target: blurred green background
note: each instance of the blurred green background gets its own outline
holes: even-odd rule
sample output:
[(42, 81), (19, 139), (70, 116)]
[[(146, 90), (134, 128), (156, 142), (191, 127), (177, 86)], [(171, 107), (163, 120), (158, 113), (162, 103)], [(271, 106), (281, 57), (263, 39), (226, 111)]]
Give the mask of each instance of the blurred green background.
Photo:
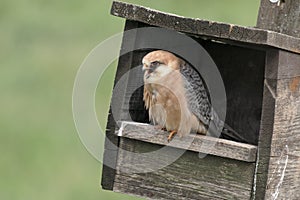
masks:
[[(110, 15), (111, 0), (64, 0), (21, 0), (17, 1), (7, 0), (0, 0), (0, 89), (1, 93), (0, 104), (0, 169), (0, 200), (32, 200), (41, 199), (45, 200), (108, 199), (136, 199), (130, 196), (103, 191), (100, 187), (101, 164), (90, 156), (81, 143), (74, 126), (71, 105), (72, 89), (75, 76), (82, 61), (97, 44), (112, 35), (123, 30), (124, 20)], [(161, 10), (187, 16), (252, 26), (255, 25), (259, 4), (259, 0), (186, 0), (128, 0), (128, 2), (144, 5)], [(115, 65), (100, 82), (97, 97), (97, 108), (100, 124), (105, 125)]]

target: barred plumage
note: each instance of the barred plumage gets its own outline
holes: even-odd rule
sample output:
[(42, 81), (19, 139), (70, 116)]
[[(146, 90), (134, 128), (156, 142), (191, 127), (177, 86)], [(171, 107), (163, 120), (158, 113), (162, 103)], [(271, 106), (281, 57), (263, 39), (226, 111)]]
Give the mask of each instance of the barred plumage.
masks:
[(190, 110), (190, 111), (196, 115), (198, 119), (202, 121), (205, 125), (209, 125), (209, 123), (211, 119), (211, 107), (209, 95), (207, 88), (204, 82), (201, 77), (196, 70), (195, 70), (188, 64), (184, 62), (181, 66), (180, 68), (180, 72), (184, 78), (184, 84), (186, 95), (186, 96)]
[(204, 81), (200, 74), (191, 66), (184, 61), (180, 68), (180, 72), (184, 78), (185, 93), (190, 111), (205, 125), (207, 129), (210, 128), (209, 131), (210, 135), (219, 137), (221, 133), (225, 124), (219, 117), (218, 115), (212, 107), (207, 86), (206, 86)]

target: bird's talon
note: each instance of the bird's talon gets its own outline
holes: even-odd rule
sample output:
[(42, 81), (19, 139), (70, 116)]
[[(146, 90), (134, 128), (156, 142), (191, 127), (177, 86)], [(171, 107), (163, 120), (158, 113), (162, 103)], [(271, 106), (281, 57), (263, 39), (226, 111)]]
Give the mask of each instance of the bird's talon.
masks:
[(177, 132), (178, 131), (173, 130), (175, 131), (171, 131), (167, 139), (168, 142), (170, 142), (174, 136)]

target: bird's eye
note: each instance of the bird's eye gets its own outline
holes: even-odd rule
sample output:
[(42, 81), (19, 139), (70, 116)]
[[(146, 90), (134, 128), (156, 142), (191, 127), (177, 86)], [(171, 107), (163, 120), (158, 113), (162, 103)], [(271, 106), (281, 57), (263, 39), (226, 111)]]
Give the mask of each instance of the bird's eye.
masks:
[(151, 63), (151, 67), (158, 67), (161, 63), (159, 61), (155, 61)]

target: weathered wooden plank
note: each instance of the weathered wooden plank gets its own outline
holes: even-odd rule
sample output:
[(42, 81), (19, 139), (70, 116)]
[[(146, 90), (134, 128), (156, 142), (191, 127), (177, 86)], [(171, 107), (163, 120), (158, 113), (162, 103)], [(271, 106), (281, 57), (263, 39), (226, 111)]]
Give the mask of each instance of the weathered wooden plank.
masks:
[(269, 79), (282, 79), (291, 78), (295, 77), (300, 76), (300, 58), (299, 54), (297, 54), (290, 52), (277, 49), (267, 50), (266, 60), (266, 64), (265, 77)]
[[(265, 79), (265, 87), (262, 122), (258, 147), (258, 160), (256, 176), (254, 183), (256, 199), (299, 199), (300, 195), (299, 191), (300, 183), (300, 149), (299, 145), (300, 141), (300, 89), (299, 91), (300, 76), (287, 79)], [(280, 71), (281, 66), (284, 68), (285, 66), (280, 64), (277, 69)], [(274, 54), (269, 54), (267, 55), (271, 56)], [(276, 70), (276, 66), (272, 69)], [(269, 62), (268, 65), (273, 63)]]
[(116, 166), (117, 158), (118, 151), (116, 150), (105, 149), (104, 151), (103, 162), (104, 163), (103, 166), (102, 170), (101, 183), (102, 189), (111, 190), (113, 189), (113, 187), (115, 176), (115, 168), (109, 167), (112, 166)]
[(273, 3), (272, 4), (270, 0), (261, 0), (260, 10), (259, 13), (257, 25), (260, 28), (271, 30), (289, 35), (300, 38), (300, 1), (296, 0), (279, 0), (279, 6), (277, 3)]
[(142, 22), (151, 25), (171, 29), (177, 31), (203, 36), (223, 41), (225, 40), (260, 45), (260, 46), (265, 45), (279, 48), (298, 53), (300, 53), (300, 39), (295, 37), (267, 30), (260, 29), (229, 24), (196, 19), (188, 18), (155, 10), (141, 6), (134, 5), (122, 2), (114, 1), (112, 6), (111, 13), (113, 15), (136, 21)]
[(284, 199), (288, 197), (290, 199), (299, 199), (300, 194), (297, 189), (300, 185), (299, 177), (300, 173), (300, 150), (299, 146), (300, 134), (300, 101), (299, 97), (300, 93), (299, 88), (300, 79), (299, 74), (299, 55), (284, 51), (275, 49), (267, 52), (266, 59), (265, 85), (262, 118), (260, 135), (258, 149), (257, 168), (254, 183), (254, 195), (256, 199)]
[(264, 83), (264, 91), (263, 98), (262, 113), (260, 129), (257, 158), (256, 166), (256, 170), (254, 176), (253, 192), (252, 197), (254, 199), (265, 199), (265, 194), (268, 176), (268, 169), (270, 157), (270, 152), (273, 130), (275, 106), (275, 98), (277, 93), (276, 88), (277, 90), (277, 80), (271, 79), (266, 79)]
[[(256, 193), (255, 197), (258, 199), (300, 199), (299, 189), (300, 185), (300, 153), (299, 149), (300, 131), (300, 106), (299, 101), (300, 63), (300, 56), (289, 52), (274, 49), (267, 52), (265, 77), (266, 77), (265, 83), (267, 94), (264, 94), (263, 112), (259, 146), (258, 161)], [(300, 12), (300, 2), (293, 0), (288, 1), (284, 0), (279, 0), (278, 4), (272, 3), (268, 0), (261, 0), (261, 4), (257, 23), (257, 27), (282, 33), (299, 38), (300, 36), (300, 22), (299, 18)], [(290, 43), (287, 39), (285, 42)], [(261, 150), (263, 154), (261, 158)], [(293, 44), (288, 45), (293, 46)]]
[(121, 122), (121, 128), (115, 133), (119, 136), (142, 141), (150, 143), (169, 146), (207, 154), (228, 158), (249, 162), (256, 162), (256, 153), (257, 147), (253, 145), (245, 144), (217, 138), (196, 134), (191, 134), (185, 137), (180, 138), (176, 136), (169, 144), (167, 140), (168, 132), (158, 129), (151, 125), (147, 124), (132, 122)]
[[(197, 152), (186, 151), (179, 159), (163, 168), (146, 173), (129, 173), (134, 172), (140, 169), (149, 170), (155, 169), (157, 160), (164, 160), (176, 153), (180, 149), (169, 147), (169, 154), (158, 154), (155, 158), (143, 152), (154, 152), (159, 150), (162, 146), (130, 139), (121, 138), (120, 148), (128, 151), (120, 151), (119, 156), (116, 179), (115, 180), (114, 191), (141, 196), (153, 199), (243, 199), (250, 199), (255, 163), (251, 163), (213, 156), (209, 155), (200, 159)], [(138, 153), (138, 155), (130, 153), (132, 152)]]
[(274, 127), (271, 146), (268, 178), (266, 194), (266, 199), (284, 199), (288, 197), (288, 199), (300, 199), (300, 194), (299, 190), (300, 186), (300, 116), (300, 76), (288, 79), (281, 79), (277, 81), (276, 103), (274, 121)]
[[(112, 112), (110, 108), (109, 115), (107, 125), (106, 134), (105, 147), (103, 159), (104, 162), (102, 171), (102, 175), (101, 184), (102, 188), (108, 190), (112, 190), (114, 182), (115, 174), (115, 170), (117, 159), (117, 155), (119, 143), (119, 138), (114, 134), (115, 130), (115, 125), (116, 125), (114, 117), (120, 118), (122, 113), (113, 113), (116, 115), (112, 117)], [(114, 82), (114, 86), (118, 82), (122, 76), (128, 71), (131, 66), (132, 60), (133, 58), (131, 53), (123, 55), (119, 58), (119, 62), (118, 69), (116, 73), (116, 77)], [(125, 30), (130, 30), (138, 27), (138, 22), (127, 21), (125, 25)], [(129, 42), (127, 38), (123, 38), (122, 44), (121, 51), (129, 45), (135, 45), (134, 42), (130, 40)], [(119, 94), (121, 97), (125, 95)]]

